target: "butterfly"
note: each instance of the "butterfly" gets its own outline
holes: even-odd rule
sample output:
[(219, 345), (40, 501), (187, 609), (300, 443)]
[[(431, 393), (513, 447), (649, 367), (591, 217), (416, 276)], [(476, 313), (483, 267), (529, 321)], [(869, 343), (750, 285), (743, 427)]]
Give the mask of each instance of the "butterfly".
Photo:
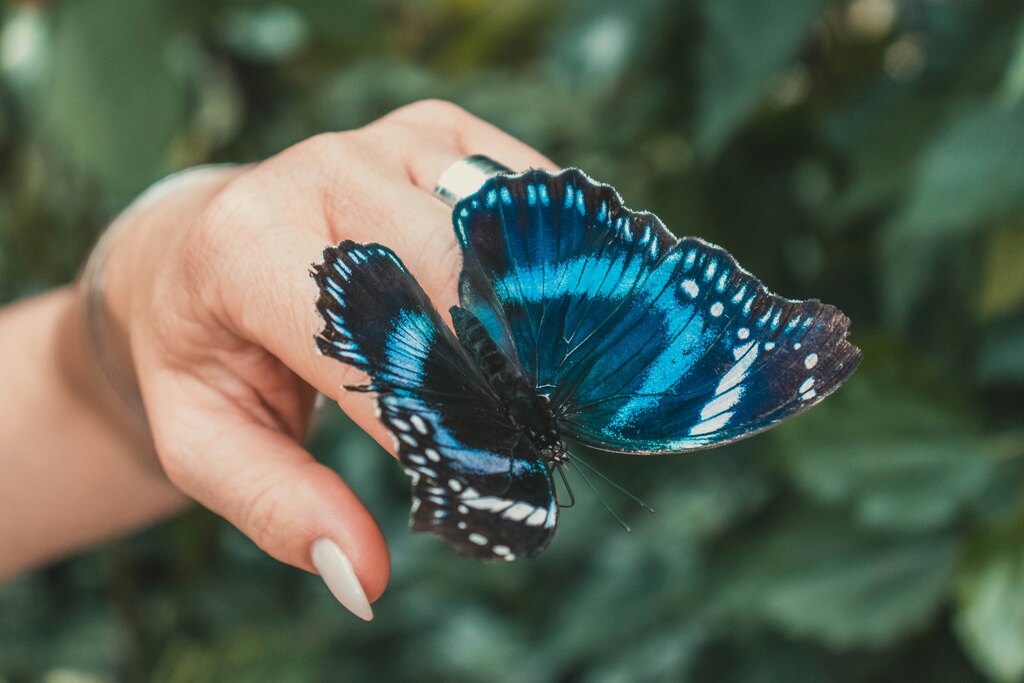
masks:
[(564, 437), (601, 450), (630, 454), (680, 453), (715, 446), (751, 436), (813, 406), (839, 387), (857, 367), (862, 353), (846, 339), (850, 320), (835, 307), (815, 300), (790, 300), (774, 295), (723, 249), (695, 237), (675, 238), (653, 214), (628, 210), (615, 190), (572, 168), (555, 174), (540, 170), (493, 177), (453, 207), (453, 224), (463, 259), (459, 281), (459, 306), (451, 307), (449, 326), (396, 254), (385, 246), (346, 241), (326, 249), (311, 274), (319, 288), (318, 309), (325, 325), (316, 340), (320, 353), (366, 372), (371, 383), (353, 389), (374, 392), (380, 419), (394, 438), (398, 456), (412, 481), (412, 529), (436, 533), (466, 556), (505, 560), (534, 556), (548, 545), (557, 527), (558, 511), (552, 473), (567, 461)]

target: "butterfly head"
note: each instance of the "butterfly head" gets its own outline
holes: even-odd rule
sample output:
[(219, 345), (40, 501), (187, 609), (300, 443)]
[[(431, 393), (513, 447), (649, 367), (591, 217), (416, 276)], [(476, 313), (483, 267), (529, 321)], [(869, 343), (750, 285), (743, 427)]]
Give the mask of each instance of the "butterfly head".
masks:
[(565, 448), (559, 435), (548, 397), (533, 391), (525, 386), (516, 391), (508, 406), (508, 413), (511, 420), (532, 443), (548, 463), (560, 464), (565, 458)]
[(568, 462), (569, 453), (561, 442), (556, 445), (549, 448), (542, 449), (541, 452), (548, 464), (555, 466), (560, 466)]

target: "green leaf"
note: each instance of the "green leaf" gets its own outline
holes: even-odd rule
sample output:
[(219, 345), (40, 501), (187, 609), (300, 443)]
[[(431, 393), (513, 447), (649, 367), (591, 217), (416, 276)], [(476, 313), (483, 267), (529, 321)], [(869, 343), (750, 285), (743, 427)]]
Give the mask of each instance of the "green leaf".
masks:
[(954, 564), (955, 546), (953, 538), (943, 535), (898, 536), (867, 532), (839, 517), (809, 508), (776, 517), (765, 526), (753, 529), (743, 542), (736, 543), (719, 558), (717, 569), (720, 582), (714, 602), (721, 612), (741, 621), (758, 620), (775, 626), (790, 635), (814, 639), (837, 648), (877, 647), (922, 627), (941, 605)]
[(848, 507), (859, 523), (896, 530), (921, 530), (936, 529), (948, 524), (982, 492), (993, 476), (998, 450), (994, 441), (966, 424), (962, 417), (923, 392), (876, 388), (858, 377), (849, 386), (807, 415), (780, 430), (786, 466), (800, 489), (822, 504)]
[(837, 656), (814, 643), (783, 638), (776, 634), (752, 629), (731, 633), (727, 639), (713, 644), (704, 650), (687, 680), (727, 683), (818, 683), (825, 681), (832, 683), (847, 683), (851, 681), (872, 680), (864, 676), (865, 670), (870, 671), (869, 657)]
[(1000, 89), (1000, 98), (1008, 105), (1012, 105), (1024, 98), (1024, 20), (1021, 20), (1017, 35), (1014, 55), (1007, 67)]
[(990, 332), (985, 339), (980, 353), (977, 372), (980, 380), (988, 385), (1024, 384), (1024, 319), (1018, 319), (999, 326)]
[(123, 203), (169, 170), (169, 146), (183, 119), (183, 91), (168, 59), (172, 25), (161, 3), (83, 0), (59, 5), (54, 31), (53, 74), (45, 93), (46, 126), (56, 142), (76, 165), (100, 182), (113, 202)]
[(844, 159), (848, 169), (839, 194), (825, 219), (838, 226), (856, 225), (856, 221), (904, 199), (915, 178), (920, 157), (933, 139), (936, 129), (941, 129), (942, 119), (936, 112), (943, 112), (960, 101), (948, 93), (922, 93), (882, 77), (847, 105), (830, 112), (824, 123), (823, 132), (829, 142)]
[(967, 234), (982, 226), (986, 221), (1024, 205), (1024, 166), (1020, 158), (1020, 150), (1024, 148), (1024, 102), (1011, 108), (989, 107), (969, 109), (956, 116), (926, 154), (918, 177), (903, 210), (888, 227), (887, 239), (892, 249), (898, 249), (921, 239), (933, 240)]
[(980, 316), (985, 319), (994, 318), (1014, 310), (1024, 302), (1024, 268), (1020, 267), (1024, 252), (1024, 229), (1004, 229), (992, 234), (987, 241), (984, 262), (984, 274), (980, 290), (979, 311)]
[(117, 669), (117, 663), (123, 660), (130, 643), (125, 625), (110, 608), (96, 609), (85, 608), (74, 614), (68, 614), (59, 633), (54, 633), (47, 652), (50, 666), (100, 674), (113, 674)]
[(576, 89), (586, 93), (600, 92), (616, 85), (640, 56), (657, 44), (657, 38), (665, 39), (659, 29), (663, 24), (665, 15), (673, 4), (670, 0), (641, 0), (625, 4), (614, 0), (576, 0), (559, 21), (560, 27), (552, 57), (552, 63), (562, 77)]
[(994, 679), (1008, 683), (1024, 681), (1024, 515), (1016, 523), (994, 532), (979, 542), (960, 571), (957, 579), (955, 627), (958, 634), (975, 663)]
[(622, 651), (612, 650), (603, 658), (598, 657), (590, 666), (589, 675), (581, 679), (589, 683), (615, 683), (623, 681), (662, 681), (683, 680), (705, 638), (702, 630), (692, 625), (683, 625), (678, 627), (656, 630), (633, 642), (628, 643)]
[(698, 149), (712, 156), (740, 124), (745, 120), (772, 89), (784, 68), (792, 61), (805, 41), (809, 30), (823, 3), (819, 0), (763, 0), (755, 3), (742, 0), (709, 0), (705, 3), (706, 35), (700, 56), (701, 94), (696, 127), (696, 142)]
[(888, 322), (905, 325), (918, 305), (933, 291), (937, 272), (948, 266), (950, 255), (955, 250), (940, 241), (919, 241), (912, 246), (891, 244), (888, 248), (881, 249), (877, 257), (877, 265), (882, 293), (883, 314)]
[(293, 7), (277, 4), (254, 7), (240, 7), (227, 14), (221, 26), (222, 41), (237, 54), (253, 61), (272, 63), (292, 58), (305, 47), (309, 39), (310, 27), (305, 16)]

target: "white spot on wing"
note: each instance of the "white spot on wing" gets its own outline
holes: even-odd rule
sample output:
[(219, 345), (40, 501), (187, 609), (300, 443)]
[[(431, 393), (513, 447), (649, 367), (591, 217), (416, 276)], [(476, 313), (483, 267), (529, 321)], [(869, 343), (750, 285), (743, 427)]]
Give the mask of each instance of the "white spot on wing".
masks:
[(535, 511), (525, 520), (525, 524), (529, 526), (541, 526), (547, 520), (547, 511), (542, 508), (535, 508)]
[(806, 368), (810, 369), (814, 368), (817, 364), (818, 360), (818, 355), (815, 353), (811, 353), (805, 358), (804, 363)]
[(474, 509), (495, 512), (500, 512), (510, 507), (514, 502), (507, 499), (495, 497), (480, 497), (470, 499), (465, 501), (466, 505)]
[(420, 416), (416, 415), (412, 415), (410, 420), (415, 428), (418, 432), (424, 435), (428, 435), (428, 427), (426, 423)]
[(731, 389), (717, 396), (705, 405), (700, 414), (701, 421), (707, 420), (726, 411), (736, 405), (742, 396), (744, 388), (741, 386), (736, 386)]
[(741, 347), (737, 347), (734, 351), (734, 355), (739, 353), (737, 362), (733, 366), (721, 379), (715, 393), (719, 394), (723, 393), (743, 381), (748, 371), (758, 356), (757, 346), (753, 341)]
[(696, 298), (699, 293), (699, 288), (696, 282), (692, 279), (687, 279), (683, 281), (681, 288), (691, 299)]
[(521, 502), (517, 502), (507, 510), (504, 512), (503, 517), (516, 521), (521, 521), (525, 519), (537, 509), (527, 503)]
[(468, 539), (471, 542), (477, 545), (483, 546), (488, 543), (488, 538), (478, 533), (473, 533), (469, 534)]
[(733, 354), (735, 359), (738, 360), (742, 357), (749, 351), (752, 346), (754, 342), (749, 342), (746, 344), (738, 346), (733, 349)]
[(701, 420), (691, 428), (689, 434), (693, 436), (707, 434), (718, 430), (725, 426), (734, 414), (730, 409), (739, 401), (744, 390), (741, 384), (759, 354), (755, 341), (733, 349), (737, 361), (720, 380), (716, 388), (714, 396), (702, 409), (700, 415)]
[(690, 431), (691, 436), (701, 435), (711, 433), (725, 426), (725, 425), (734, 414), (731, 412), (725, 412), (711, 419), (699, 423), (693, 427)]

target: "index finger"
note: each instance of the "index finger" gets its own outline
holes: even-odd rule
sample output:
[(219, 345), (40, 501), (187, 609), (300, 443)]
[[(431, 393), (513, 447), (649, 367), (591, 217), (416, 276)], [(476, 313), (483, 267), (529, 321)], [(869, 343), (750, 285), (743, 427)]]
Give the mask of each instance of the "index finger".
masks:
[[(252, 241), (243, 252), (241, 266), (230, 268), (225, 305), (243, 336), (265, 348), (321, 392), (335, 399), (351, 417), (386, 447), (391, 443), (378, 423), (368, 396), (341, 391), (342, 386), (363, 381), (358, 371), (319, 355), (312, 340), (323, 325), (314, 305), (317, 292), (305, 274), (311, 263), (319, 261), (324, 247), (344, 239), (380, 242), (390, 247), (402, 258), (441, 311), (458, 301), (455, 289), (461, 259), (452, 228), (450, 209), (430, 194), (446, 166), (471, 153), (484, 153), (513, 168), (554, 167), (547, 158), (507, 134), (450, 104), (429, 102), (401, 109), (365, 130), (367, 140), (358, 140), (346, 148), (355, 158), (341, 164), (334, 154), (342, 150), (322, 139), (322, 149), (303, 149), (302, 170), (295, 169), (296, 159), (283, 158), (256, 171), (267, 176), (282, 175), (292, 180), (286, 188), (266, 188), (272, 192), (288, 195), (287, 202), (266, 198), (273, 209), (255, 214), (229, 207), (220, 214), (236, 221), (248, 215), (257, 223), (244, 231)], [(257, 177), (249, 188), (243, 187), (226, 201), (250, 203), (253, 191), (267, 182)]]
[(372, 134), (396, 141), (399, 159), (413, 184), (422, 190), (432, 192), (442, 173), (459, 158), (476, 154), (484, 154), (516, 171), (538, 168), (554, 171), (559, 168), (544, 155), (506, 132), (451, 103), (439, 100), (427, 100), (403, 107), (371, 124), (364, 129)]

